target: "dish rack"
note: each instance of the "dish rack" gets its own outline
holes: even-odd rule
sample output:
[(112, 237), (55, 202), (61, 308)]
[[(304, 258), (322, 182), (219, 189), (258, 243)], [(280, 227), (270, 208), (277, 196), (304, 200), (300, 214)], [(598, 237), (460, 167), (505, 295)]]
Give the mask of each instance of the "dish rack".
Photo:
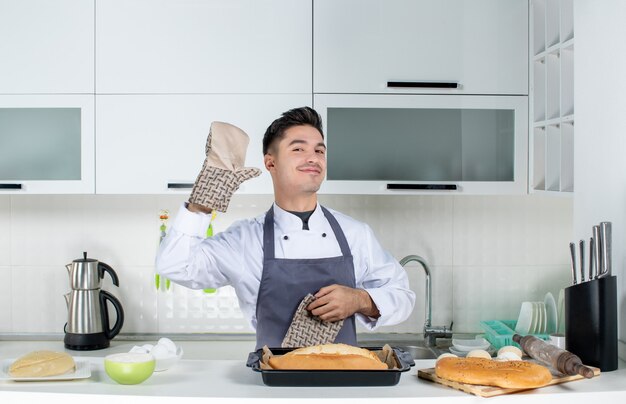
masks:
[[(513, 341), (513, 335), (516, 334), (515, 329), (517, 321), (515, 320), (489, 320), (480, 322), (481, 328), (485, 330), (485, 339), (487, 339), (496, 350), (504, 346), (511, 345), (518, 347), (521, 346)], [(528, 334), (543, 340), (549, 340), (549, 334)]]

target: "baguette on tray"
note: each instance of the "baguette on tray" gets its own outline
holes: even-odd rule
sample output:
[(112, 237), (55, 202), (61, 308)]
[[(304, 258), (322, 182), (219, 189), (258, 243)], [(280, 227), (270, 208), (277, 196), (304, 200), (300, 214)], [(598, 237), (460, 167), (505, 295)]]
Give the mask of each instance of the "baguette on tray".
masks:
[(272, 356), (269, 360), (269, 364), (272, 369), (283, 370), (374, 370), (388, 369), (388, 366), (378, 358), (378, 356), (369, 350), (344, 344), (324, 344), (296, 349), (283, 355), (277, 356)]
[(505, 388), (533, 388), (545, 386), (552, 380), (552, 376), (549, 370), (545, 367), (534, 363), (522, 361), (497, 361), (489, 359), (479, 358), (458, 358), (446, 357), (437, 361), (435, 368), (436, 375), (440, 378), (463, 383), (478, 385), (484, 385), (495, 386)]

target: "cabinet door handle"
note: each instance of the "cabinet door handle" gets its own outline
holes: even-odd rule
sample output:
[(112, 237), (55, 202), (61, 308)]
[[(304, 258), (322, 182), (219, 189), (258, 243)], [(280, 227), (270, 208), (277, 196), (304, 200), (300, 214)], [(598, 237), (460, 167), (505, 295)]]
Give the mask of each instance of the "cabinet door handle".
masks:
[(189, 189), (193, 188), (194, 183), (168, 183), (167, 186), (168, 189)]
[(455, 82), (439, 82), (417, 81), (406, 81), (408, 82), (400, 81), (387, 81), (387, 88), (459, 88), (459, 83)]
[(445, 190), (443, 191), (452, 190), (457, 190), (457, 184), (401, 184), (395, 183), (393, 184), (387, 184), (387, 189), (392, 190)]
[(4, 184), (0, 184), (0, 190), (16, 190), (22, 189), (22, 184), (14, 183), (6, 183)]

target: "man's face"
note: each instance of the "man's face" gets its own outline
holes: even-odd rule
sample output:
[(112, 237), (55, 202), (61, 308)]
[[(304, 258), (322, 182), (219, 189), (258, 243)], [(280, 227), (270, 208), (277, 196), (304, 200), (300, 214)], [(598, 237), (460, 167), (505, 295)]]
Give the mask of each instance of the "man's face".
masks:
[(309, 125), (293, 126), (285, 131), (284, 137), (273, 146), (265, 157), (265, 166), (271, 173), (276, 191), (292, 193), (314, 193), (318, 191), (325, 176), (326, 170), (326, 148), (321, 133), (315, 128)]

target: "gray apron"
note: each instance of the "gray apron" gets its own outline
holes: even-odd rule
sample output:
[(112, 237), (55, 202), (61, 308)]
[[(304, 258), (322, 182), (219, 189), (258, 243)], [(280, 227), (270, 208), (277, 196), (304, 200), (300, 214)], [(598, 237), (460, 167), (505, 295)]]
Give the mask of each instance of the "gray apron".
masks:
[[(283, 259), (275, 258), (274, 230), (274, 215), (272, 206), (266, 214), (264, 224), (263, 247), (264, 253), (263, 268), (256, 308), (257, 325), (256, 332), (256, 350), (261, 349), (265, 344), (269, 347), (280, 347), (298, 306), (302, 299), (309, 293), (314, 294), (323, 287), (333, 284), (338, 284), (353, 288), (356, 286), (353, 258), (344, 234), (334, 216), (325, 207), (321, 208), (333, 231), (341, 249), (342, 255), (335, 257), (311, 259)], [(354, 315), (344, 319), (344, 324), (339, 332), (335, 341), (352, 345), (356, 345), (356, 331)]]

